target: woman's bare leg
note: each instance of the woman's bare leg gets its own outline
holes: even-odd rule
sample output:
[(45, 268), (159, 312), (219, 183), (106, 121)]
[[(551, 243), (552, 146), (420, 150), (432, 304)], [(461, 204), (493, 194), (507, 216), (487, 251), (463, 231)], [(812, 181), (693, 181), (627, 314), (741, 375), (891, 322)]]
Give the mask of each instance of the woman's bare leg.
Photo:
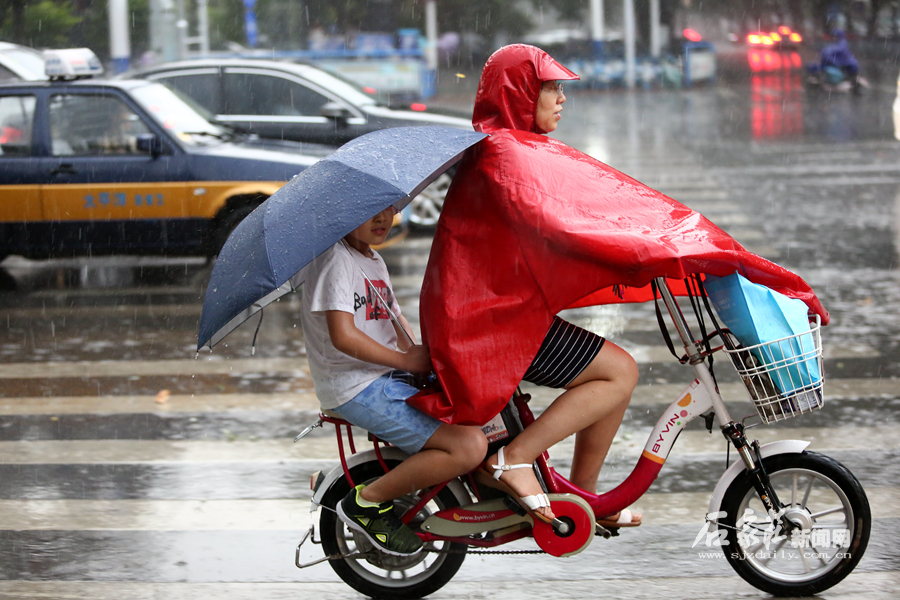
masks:
[[(595, 492), (599, 473), (631, 397), (638, 378), (637, 364), (629, 354), (607, 340), (598, 354), (588, 366), (540, 416), (537, 420), (514, 439), (505, 449), (506, 463), (531, 463), (546, 449), (576, 432), (576, 448), (570, 479), (576, 485), (590, 492)], [(506, 471), (501, 478), (523, 496), (541, 493), (540, 486), (530, 469)], [(488, 465), (496, 464), (496, 455), (489, 457)], [(550, 509), (540, 509), (547, 516), (552, 516)]]

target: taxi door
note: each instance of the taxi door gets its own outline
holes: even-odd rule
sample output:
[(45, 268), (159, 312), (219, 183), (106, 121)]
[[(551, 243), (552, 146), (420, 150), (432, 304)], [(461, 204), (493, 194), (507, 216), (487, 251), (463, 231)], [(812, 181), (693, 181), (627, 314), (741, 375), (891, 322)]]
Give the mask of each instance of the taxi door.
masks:
[(33, 228), (39, 225), (43, 218), (40, 190), (40, 177), (37, 164), (33, 157), (34, 118), (37, 101), (35, 94), (24, 91), (12, 91), (7, 94), (0, 95), (0, 261), (6, 254), (21, 252), (28, 248), (29, 244), (39, 242), (43, 237)]
[[(50, 157), (42, 160), (44, 182), (42, 193), (45, 218), (56, 224), (57, 246), (60, 250), (75, 249), (99, 253), (112, 252), (136, 253), (177, 244), (183, 240), (169, 240), (173, 222), (186, 218), (186, 164), (181, 153), (145, 114), (115, 89), (76, 90), (70, 87), (51, 93), (48, 100), (50, 138)], [(163, 140), (163, 154), (155, 157), (137, 149), (137, 136), (153, 132)]]

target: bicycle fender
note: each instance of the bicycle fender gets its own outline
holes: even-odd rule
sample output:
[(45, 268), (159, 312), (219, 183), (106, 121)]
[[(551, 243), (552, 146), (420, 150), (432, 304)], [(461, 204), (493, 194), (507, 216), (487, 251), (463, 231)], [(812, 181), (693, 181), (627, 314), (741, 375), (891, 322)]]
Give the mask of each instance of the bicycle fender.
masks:
[[(336, 481), (344, 477), (344, 471), (339, 463), (337, 466), (327, 473), (315, 492), (312, 499), (312, 510), (316, 510), (327, 492)], [(347, 458), (347, 465), (349, 470), (358, 465), (370, 462), (378, 462), (374, 449), (354, 454)], [(459, 479), (453, 479), (447, 485), (461, 505), (471, 502), (471, 497), (466, 491)], [(380, 449), (382, 457), (386, 460), (404, 460), (410, 456), (397, 447), (387, 446)]]
[[(723, 474), (713, 491), (708, 510), (708, 514), (713, 514), (719, 512), (722, 500), (727, 489), (738, 476), (746, 470), (744, 464), (741, 460), (736, 460)], [(760, 455), (764, 458), (775, 455), (801, 453), (808, 447), (811, 442), (800, 440), (781, 440), (760, 446)]]

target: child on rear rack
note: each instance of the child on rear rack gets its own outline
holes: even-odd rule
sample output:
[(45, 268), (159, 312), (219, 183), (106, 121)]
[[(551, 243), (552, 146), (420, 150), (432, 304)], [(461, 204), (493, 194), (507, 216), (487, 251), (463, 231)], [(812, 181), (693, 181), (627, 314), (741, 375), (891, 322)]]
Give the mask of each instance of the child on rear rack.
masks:
[[(410, 457), (388, 473), (367, 485), (358, 485), (335, 507), (339, 516), (349, 527), (364, 534), (376, 547), (389, 554), (404, 556), (420, 552), (422, 540), (395, 513), (392, 500), (474, 470), (484, 460), (488, 441), (479, 427), (448, 425), (422, 413), (404, 402), (419, 390), (411, 385), (412, 373), (428, 373), (432, 368), (428, 348), (415, 344), (414, 337), (393, 296), (386, 264), (370, 246), (384, 243), (393, 222), (394, 208), (388, 208), (366, 222), (311, 262), (307, 269), (302, 300), (301, 320), (312, 377), (321, 407), (409, 453)], [(394, 323), (378, 295), (386, 301), (412, 340), (412, 344)]]

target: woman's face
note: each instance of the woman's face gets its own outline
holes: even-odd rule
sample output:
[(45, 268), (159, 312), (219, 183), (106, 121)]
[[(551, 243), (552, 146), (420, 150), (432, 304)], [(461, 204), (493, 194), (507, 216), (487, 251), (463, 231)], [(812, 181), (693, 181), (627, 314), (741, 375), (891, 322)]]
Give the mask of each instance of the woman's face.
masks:
[(537, 105), (535, 119), (537, 127), (541, 130), (548, 133), (555, 130), (561, 117), (562, 105), (567, 99), (560, 88), (563, 86), (557, 84), (557, 80), (543, 82)]

